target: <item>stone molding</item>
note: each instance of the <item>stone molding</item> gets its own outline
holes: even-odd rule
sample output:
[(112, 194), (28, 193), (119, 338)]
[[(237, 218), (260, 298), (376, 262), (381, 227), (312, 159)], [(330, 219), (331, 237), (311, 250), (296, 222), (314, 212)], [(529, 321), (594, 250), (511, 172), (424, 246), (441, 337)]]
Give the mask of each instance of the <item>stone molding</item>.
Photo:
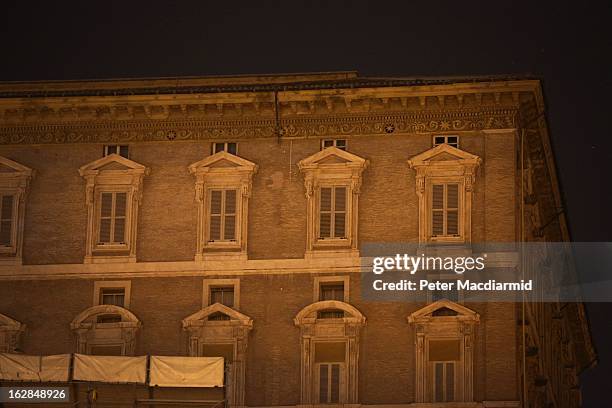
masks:
[(5, 315), (0, 313), (0, 339), (3, 339), (3, 342), (0, 342), (0, 353), (4, 352), (9, 353), (15, 352), (19, 347), (22, 333), (25, 332), (26, 325)]
[[(451, 340), (460, 340), (460, 354), (461, 358), (458, 364), (458, 372), (455, 383), (455, 397), (458, 401), (469, 402), (473, 401), (474, 386), (473, 382), (474, 372), (474, 339), (475, 331), (473, 326), (481, 321), (479, 314), (464, 306), (445, 299), (442, 299), (414, 312), (407, 317), (408, 322), (414, 326), (415, 334), (416, 364), (416, 403), (431, 402), (432, 398), (431, 378), (433, 374), (427, 359), (428, 341), (432, 339)], [(457, 312), (455, 316), (433, 316), (434, 312), (444, 308)]]

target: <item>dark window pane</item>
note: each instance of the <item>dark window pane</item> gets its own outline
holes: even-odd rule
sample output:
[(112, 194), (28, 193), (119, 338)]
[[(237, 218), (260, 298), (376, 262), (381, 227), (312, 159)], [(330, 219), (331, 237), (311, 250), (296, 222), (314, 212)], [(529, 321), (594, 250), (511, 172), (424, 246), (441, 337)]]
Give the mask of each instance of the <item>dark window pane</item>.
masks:
[(237, 144), (235, 143), (227, 143), (227, 152), (232, 154), (235, 155), (236, 155), (237, 151)]

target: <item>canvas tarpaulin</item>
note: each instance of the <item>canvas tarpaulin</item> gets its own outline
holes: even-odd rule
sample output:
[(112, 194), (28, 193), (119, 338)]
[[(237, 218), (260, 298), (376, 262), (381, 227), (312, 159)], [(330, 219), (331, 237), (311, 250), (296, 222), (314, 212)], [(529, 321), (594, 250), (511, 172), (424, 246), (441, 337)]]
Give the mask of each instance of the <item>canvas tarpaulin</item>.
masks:
[(224, 361), (223, 357), (182, 357), (150, 356), (150, 386), (173, 387), (222, 387), (224, 382)]
[(18, 354), (0, 353), (0, 379), (13, 381), (56, 382), (67, 382), (69, 378), (70, 355), (66, 354), (45, 356), (38, 356)]
[(146, 356), (136, 357), (110, 356), (92, 356), (90, 355), (74, 354), (73, 380), (113, 383), (135, 383), (144, 384), (146, 380)]

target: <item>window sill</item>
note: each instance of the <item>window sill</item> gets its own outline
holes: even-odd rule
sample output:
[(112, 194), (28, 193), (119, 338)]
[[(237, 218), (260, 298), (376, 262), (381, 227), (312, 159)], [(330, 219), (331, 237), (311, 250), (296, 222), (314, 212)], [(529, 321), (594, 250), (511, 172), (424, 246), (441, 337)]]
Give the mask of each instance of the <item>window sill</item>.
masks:
[(126, 244), (110, 244), (106, 245), (100, 244), (98, 244), (94, 246), (93, 251), (98, 252), (111, 252), (122, 251), (129, 251), (130, 247)]
[[(199, 254), (195, 254), (195, 262), (216, 261), (230, 261), (234, 260), (238, 261), (243, 260), (248, 260), (246, 251), (216, 251), (212, 252), (206, 252)], [(240, 249), (237, 246), (236, 249)]]
[(136, 263), (136, 256), (95, 256), (87, 256), (83, 259), (85, 264), (100, 264), (121, 263)]
[(360, 254), (358, 249), (346, 248), (331, 247), (326, 249), (316, 248), (310, 251), (306, 251), (305, 255), (305, 259), (324, 258), (339, 258), (354, 257), (359, 258)]

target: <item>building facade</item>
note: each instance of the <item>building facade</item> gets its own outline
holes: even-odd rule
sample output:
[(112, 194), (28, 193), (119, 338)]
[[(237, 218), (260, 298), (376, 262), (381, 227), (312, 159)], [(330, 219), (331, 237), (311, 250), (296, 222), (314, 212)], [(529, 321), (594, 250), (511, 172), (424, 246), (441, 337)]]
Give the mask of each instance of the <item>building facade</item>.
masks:
[[(574, 407), (580, 405), (579, 373), (593, 364), (595, 356), (582, 303), (469, 303), (457, 296), (432, 294), (428, 302), (368, 302), (361, 297), (361, 244), (371, 242), (448, 243), (468, 250), (472, 242), (569, 241), (544, 115), (544, 105), (539, 80), (514, 78), (416, 79), (369, 79), (343, 73), (73, 82), (11, 83), (0, 84), (0, 351), (42, 355), (66, 353), (113, 355), (224, 356), (228, 367), (226, 397), (230, 406), (253, 407), (334, 405), (357, 406)], [(505, 267), (519, 267), (517, 257), (508, 256), (500, 261)], [(108, 400), (118, 393), (100, 391)]]

